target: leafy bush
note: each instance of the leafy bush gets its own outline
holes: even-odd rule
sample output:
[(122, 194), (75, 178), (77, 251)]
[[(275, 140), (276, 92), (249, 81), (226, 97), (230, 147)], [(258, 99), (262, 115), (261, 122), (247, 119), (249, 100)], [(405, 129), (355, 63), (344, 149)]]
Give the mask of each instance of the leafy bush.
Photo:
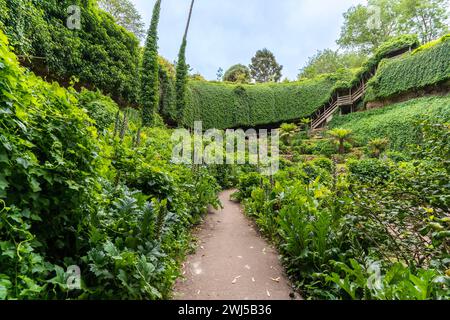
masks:
[[(83, 91), (79, 94), (48, 83), (19, 67), (16, 56), (10, 52), (5, 35), (0, 31), (0, 112), (2, 116), (0, 133), (0, 299), (159, 299), (168, 297), (179, 270), (179, 261), (189, 247), (189, 229), (206, 211), (209, 205), (218, 206), (218, 185), (206, 168), (192, 168), (171, 163), (171, 132), (163, 128), (136, 130), (139, 126), (133, 119), (141, 117), (128, 111), (118, 117), (115, 124), (116, 130), (109, 126), (113, 113), (110, 109), (118, 110), (118, 106), (98, 92)], [(82, 281), (80, 290), (69, 290), (67, 268), (74, 265), (80, 268)], [(104, 132), (99, 136), (94, 125), (101, 126)], [(88, 110), (97, 120), (89, 119)]]
[(111, 127), (115, 120), (119, 109), (116, 103), (110, 98), (102, 94), (99, 91), (95, 92), (83, 89), (78, 96), (78, 100), (81, 107), (86, 109), (90, 117), (95, 120), (95, 124), (98, 130), (101, 132)]
[(363, 182), (371, 182), (376, 181), (379, 183), (383, 183), (390, 178), (390, 174), (391, 168), (388, 162), (382, 160), (374, 159), (365, 159), (358, 161), (349, 161), (348, 166), (349, 170), (355, 178)]

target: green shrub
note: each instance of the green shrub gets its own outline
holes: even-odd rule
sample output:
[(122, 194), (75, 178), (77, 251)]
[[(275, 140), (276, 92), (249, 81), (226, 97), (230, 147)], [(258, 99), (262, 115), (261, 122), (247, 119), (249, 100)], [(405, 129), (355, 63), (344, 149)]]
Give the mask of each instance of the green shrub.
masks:
[(418, 35), (403, 35), (396, 37), (394, 37), (382, 44), (373, 54), (363, 65), (362, 67), (354, 71), (353, 77), (348, 78), (336, 87), (342, 89), (347, 89), (354, 86), (358, 84), (363, 77), (367, 77), (370, 73), (374, 72), (379, 64), (382, 60), (399, 51), (417, 48), (421, 44), (417, 36)]
[(379, 158), (384, 151), (388, 148), (389, 142), (389, 140), (385, 138), (379, 138), (369, 141), (369, 142), (367, 146), (367, 150), (370, 156), (375, 158)]
[(258, 173), (254, 172), (250, 172), (250, 173), (243, 174), (239, 176), (238, 186), (239, 192), (237, 196), (237, 198), (241, 200), (250, 197), (252, 192), (256, 187), (260, 186), (263, 181), (263, 177)]
[(284, 167), (273, 177), (272, 183), (252, 188), (251, 196), (244, 199), (245, 211), (255, 219), (258, 225), (278, 246), (288, 274), (292, 277), (306, 299), (400, 299), (426, 300), (431, 299), (447, 299), (449, 295), (448, 287), (450, 283), (448, 243), (450, 236), (447, 211), (450, 201), (450, 189), (449, 180), (450, 130), (445, 118), (436, 117), (423, 120), (417, 125), (421, 141), (414, 147), (414, 160), (407, 162), (395, 162), (390, 160), (370, 159), (348, 161), (348, 170), (343, 166), (330, 166), (330, 160), (318, 159)]
[[(179, 261), (189, 247), (189, 228), (206, 212), (209, 205), (218, 206), (218, 185), (205, 167), (194, 171), (188, 167), (171, 163), (171, 131), (162, 128), (144, 129), (140, 132), (140, 145), (135, 144), (140, 118), (139, 113), (127, 111), (128, 124), (120, 117), (121, 138), (115, 137), (112, 130), (106, 130), (113, 114), (108, 107), (117, 107), (111, 100), (97, 92), (84, 91), (79, 94), (62, 88), (57, 84), (50, 84), (19, 67), (16, 56), (10, 52), (5, 35), (0, 31), (0, 204), (0, 299), (161, 299), (170, 296), (172, 286), (179, 273)], [(79, 265), (83, 282), (80, 290), (69, 290), (67, 268), (73, 265)], [(104, 125), (103, 135), (98, 135), (95, 125)], [(88, 117), (87, 110), (97, 118), (97, 122)]]
[(327, 157), (331, 157), (332, 155), (337, 153), (337, 148), (336, 144), (332, 141), (328, 139), (323, 139), (325, 140), (319, 140), (312, 148), (312, 154), (317, 155), (322, 155)]
[(333, 162), (329, 158), (323, 157), (319, 157), (309, 162), (313, 165), (317, 166), (330, 172), (333, 170)]
[(78, 96), (79, 103), (81, 107), (86, 109), (90, 117), (95, 120), (96, 128), (101, 132), (109, 128), (115, 121), (117, 113), (119, 109), (116, 103), (109, 97), (102, 95), (100, 91), (95, 92), (83, 89)]
[(382, 183), (389, 179), (390, 177), (391, 168), (388, 162), (382, 160), (376, 159), (364, 159), (359, 161), (353, 160), (348, 161), (348, 167), (350, 172), (354, 177), (360, 181), (365, 182), (371, 182), (375, 181), (379, 183)]

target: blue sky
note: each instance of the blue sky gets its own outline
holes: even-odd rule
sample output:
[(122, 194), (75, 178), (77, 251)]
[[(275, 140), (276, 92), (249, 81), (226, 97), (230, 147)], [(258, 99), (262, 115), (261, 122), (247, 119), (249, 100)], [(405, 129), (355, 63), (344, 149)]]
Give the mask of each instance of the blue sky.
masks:
[[(295, 80), (299, 70), (316, 51), (327, 48), (337, 48), (335, 41), (338, 37), (343, 20), (343, 13), (352, 5), (368, 2), (364, 0), (196, 0), (188, 39), (187, 60), (195, 72), (200, 72), (207, 80), (215, 80), (217, 71), (221, 66), (224, 70), (237, 63), (248, 65), (256, 51), (265, 47), (274, 52), (279, 63), (283, 65), (283, 77)], [(176, 59), (187, 18), (190, 0), (162, 0), (162, 8), (159, 29), (159, 53), (172, 62)], [(154, 0), (132, 0), (148, 26), (151, 17)]]

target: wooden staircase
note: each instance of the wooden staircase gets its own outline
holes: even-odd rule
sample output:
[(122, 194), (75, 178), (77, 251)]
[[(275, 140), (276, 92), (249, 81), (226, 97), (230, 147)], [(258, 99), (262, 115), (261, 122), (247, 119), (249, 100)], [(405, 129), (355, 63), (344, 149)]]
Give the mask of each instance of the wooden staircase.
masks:
[(367, 81), (363, 80), (354, 88), (350, 89), (350, 93), (347, 95), (341, 96), (338, 94), (331, 99), (325, 106), (320, 109), (313, 115), (313, 119), (311, 125), (311, 130), (316, 130), (324, 126), (330, 119), (337, 110), (344, 106), (349, 106), (353, 109), (354, 105), (361, 100), (365, 93), (367, 88)]

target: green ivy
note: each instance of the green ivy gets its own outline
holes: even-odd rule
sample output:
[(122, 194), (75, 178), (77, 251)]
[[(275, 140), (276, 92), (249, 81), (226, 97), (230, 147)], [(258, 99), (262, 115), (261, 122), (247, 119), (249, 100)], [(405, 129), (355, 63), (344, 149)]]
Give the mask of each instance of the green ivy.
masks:
[(329, 126), (333, 128), (343, 128), (352, 130), (355, 136), (361, 143), (367, 143), (371, 140), (378, 138), (388, 138), (391, 150), (405, 151), (408, 146), (415, 144), (420, 140), (420, 129), (417, 125), (418, 120), (423, 117), (440, 116), (450, 121), (450, 95), (442, 97), (430, 97), (415, 99), (410, 101), (389, 106), (381, 109), (377, 109), (336, 117), (330, 122)]
[(450, 45), (450, 37), (444, 37), (440, 42), (396, 59), (384, 60), (381, 64), (377, 72), (375, 77), (370, 80), (367, 94), (365, 100), (372, 101), (380, 100), (411, 91), (419, 90), (430, 86), (442, 84), (450, 79), (450, 65), (449, 61)]
[[(96, 92), (67, 90), (56, 84), (49, 84), (19, 66), (17, 58), (11, 51), (5, 36), (0, 30), (0, 299), (160, 299), (169, 297), (173, 283), (179, 274), (180, 262), (190, 245), (189, 228), (206, 213), (209, 205), (218, 206), (218, 184), (206, 167), (193, 169), (187, 166), (171, 163), (172, 152), (171, 131), (165, 128), (139, 129), (140, 118), (137, 111), (115, 112), (120, 109), (111, 99)], [(68, 290), (66, 268), (75, 264), (81, 268), (81, 289)], [(103, 133), (98, 135), (97, 128)]]
[(330, 74), (313, 80), (306, 80), (283, 84), (261, 84), (253, 85), (205, 82), (201, 81), (193, 81), (189, 82), (187, 93), (187, 106), (182, 123), (188, 126), (192, 126), (194, 121), (203, 121), (204, 128), (215, 128), (219, 129), (255, 126), (276, 123), (308, 117), (318, 108), (329, 100), (334, 87), (339, 78)]
[[(114, 18), (108, 14), (100, 10), (94, 0), (49, 0), (45, 1), (23, 0), (9, 0), (5, 2), (0, 1), (0, 21), (11, 44), (19, 55), (46, 57), (45, 61), (32, 59), (28, 65), (38, 74), (47, 74), (47, 66), (51, 80), (54, 79), (66, 86), (74, 75), (79, 80), (77, 87), (97, 88), (110, 95), (121, 104), (137, 104), (139, 83), (138, 70), (140, 56), (139, 41), (134, 35), (116, 24)], [(65, 25), (68, 17), (67, 8), (72, 5), (78, 5), (81, 9), (81, 30), (71, 30)]]

